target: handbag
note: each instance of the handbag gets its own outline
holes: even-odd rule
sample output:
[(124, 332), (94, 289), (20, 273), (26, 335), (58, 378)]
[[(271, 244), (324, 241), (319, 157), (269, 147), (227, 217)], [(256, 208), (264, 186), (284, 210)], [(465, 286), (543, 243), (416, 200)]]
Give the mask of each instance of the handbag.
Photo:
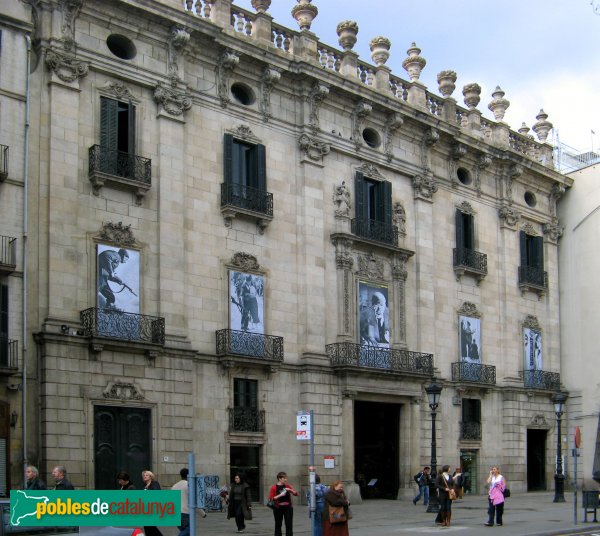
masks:
[(273, 510), (276, 509), (277, 506), (274, 500), (268, 500), (266, 504), (267, 507)]
[(456, 500), (457, 498), (457, 494), (455, 489), (451, 488), (447, 488), (448, 494), (450, 500)]
[(347, 517), (346, 512), (343, 506), (329, 506), (329, 520), (331, 524), (343, 523), (347, 521)]
[(505, 498), (509, 498), (511, 495), (510, 489), (507, 486), (503, 491), (503, 495)]

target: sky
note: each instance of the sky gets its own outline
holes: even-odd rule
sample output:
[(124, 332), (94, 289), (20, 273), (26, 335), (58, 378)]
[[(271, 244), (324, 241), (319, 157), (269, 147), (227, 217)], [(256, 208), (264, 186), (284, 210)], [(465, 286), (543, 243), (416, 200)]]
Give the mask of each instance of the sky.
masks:
[[(392, 44), (387, 65), (395, 76), (408, 80), (408, 75), (402, 66), (408, 48), (415, 41), (427, 63), (420, 79), (432, 93), (439, 94), (436, 74), (443, 70), (453, 69), (458, 76), (453, 97), (463, 106), (462, 86), (476, 81), (482, 88), (481, 101), (478, 108), (486, 118), (493, 119), (493, 114), (486, 108), (497, 85), (503, 89), (510, 104), (504, 119), (514, 131), (524, 122), (530, 127), (536, 122), (536, 116), (543, 108), (554, 127), (554, 138), (582, 152), (600, 149), (600, 0), (311, 0), (320, 11), (310, 27), (321, 42), (341, 50), (335, 28), (343, 19), (358, 22), (359, 31), (354, 49), (362, 61), (374, 64), (370, 56), (369, 43), (372, 38), (381, 35), (390, 39)], [(268, 12), (277, 23), (294, 30), (300, 29), (290, 13), (297, 0), (273, 0)], [(250, 0), (234, 0), (234, 5), (253, 11)]]

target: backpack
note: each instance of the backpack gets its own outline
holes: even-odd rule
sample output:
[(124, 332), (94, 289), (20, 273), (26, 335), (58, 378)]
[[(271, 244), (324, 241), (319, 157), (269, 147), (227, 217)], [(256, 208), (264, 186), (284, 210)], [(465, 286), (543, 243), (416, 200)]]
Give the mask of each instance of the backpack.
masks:
[(415, 474), (413, 478), (415, 482), (419, 485), (421, 485), (424, 479), (424, 474), (422, 471), (416, 474)]

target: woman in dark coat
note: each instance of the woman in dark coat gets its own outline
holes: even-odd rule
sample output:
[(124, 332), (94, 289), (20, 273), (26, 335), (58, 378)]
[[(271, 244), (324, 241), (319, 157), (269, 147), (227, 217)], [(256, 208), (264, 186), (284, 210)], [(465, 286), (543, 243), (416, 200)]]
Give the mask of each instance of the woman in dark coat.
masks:
[(440, 506), (440, 513), (442, 522), (442, 526), (450, 526), (451, 520), (451, 508), (452, 502), (449, 497), (449, 489), (452, 489), (454, 485), (453, 480), (449, 473), (449, 465), (443, 465), (441, 474), (439, 474), (436, 480), (436, 487), (438, 491)]
[[(155, 476), (150, 470), (142, 471), (142, 479), (144, 483), (144, 490), (161, 490), (161, 487), (159, 483), (155, 478)], [(146, 536), (163, 536), (162, 532), (156, 527), (144, 526), (144, 532)]]
[[(344, 487), (343, 482), (338, 480), (333, 483), (330, 487), (324, 498), (323, 523), (323, 536), (349, 536), (348, 517), (348, 513), (349, 501), (344, 492)], [(330, 509), (337, 506), (342, 506), (346, 515), (346, 521), (337, 523), (330, 523)]]
[(247, 483), (243, 482), (241, 475), (236, 474), (229, 493), (227, 515), (227, 520), (234, 516), (237, 527), (237, 533), (243, 533), (245, 529), (245, 520), (252, 520), (251, 503), (251, 494), (250, 487)]

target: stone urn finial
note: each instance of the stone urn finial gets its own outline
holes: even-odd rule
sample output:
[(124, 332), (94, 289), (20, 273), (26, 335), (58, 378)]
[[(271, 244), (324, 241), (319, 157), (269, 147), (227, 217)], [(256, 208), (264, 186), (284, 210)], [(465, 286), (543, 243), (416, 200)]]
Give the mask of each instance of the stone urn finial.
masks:
[(548, 116), (542, 108), (536, 117), (537, 121), (532, 127), (532, 129), (536, 134), (540, 142), (545, 143), (547, 139), (549, 132), (553, 127), (553, 124), (547, 120)]
[(469, 110), (474, 110), (480, 102), (481, 86), (476, 83), (471, 83), (464, 86), (463, 89), (464, 102)]
[(518, 129), (518, 133), (519, 133), (524, 136), (528, 137), (532, 137), (531, 136), (529, 133), (530, 129), (526, 124), (525, 122), (522, 122), (522, 124), (520, 128)]
[(311, 0), (297, 0), (297, 4), (292, 8), (291, 13), (298, 23), (301, 31), (310, 30), (312, 22), (318, 13), (318, 9), (315, 5), (311, 4)]
[(339, 44), (343, 49), (344, 51), (348, 51), (352, 49), (357, 40), (357, 34), (359, 29), (358, 24), (354, 21), (346, 20), (339, 23), (336, 28), (336, 31), (339, 38)]
[(406, 70), (409, 75), (411, 81), (416, 81), (419, 79), (421, 71), (425, 67), (426, 63), (426, 59), (420, 56), (421, 49), (417, 47), (414, 41), (411, 46), (407, 51), (408, 56), (402, 63), (403, 68)]
[(377, 36), (370, 41), (371, 57), (373, 61), (378, 67), (385, 64), (390, 55), (389, 51), (391, 47), (391, 43), (389, 39), (385, 37), (381, 36)]
[(450, 97), (455, 89), (456, 88), (455, 83), (457, 79), (457, 73), (452, 70), (445, 70), (438, 73), (437, 77), (437, 81), (439, 86), (439, 90), (443, 97), (446, 98)]
[(263, 13), (265, 12), (269, 9), (272, 0), (251, 0), (251, 4), (254, 9), (259, 13)]
[(502, 121), (504, 117), (506, 110), (510, 105), (510, 101), (504, 98), (505, 92), (499, 87), (501, 86), (496, 86), (495, 90), (492, 94), (493, 99), (488, 105), (488, 109), (493, 112), (496, 121)]

